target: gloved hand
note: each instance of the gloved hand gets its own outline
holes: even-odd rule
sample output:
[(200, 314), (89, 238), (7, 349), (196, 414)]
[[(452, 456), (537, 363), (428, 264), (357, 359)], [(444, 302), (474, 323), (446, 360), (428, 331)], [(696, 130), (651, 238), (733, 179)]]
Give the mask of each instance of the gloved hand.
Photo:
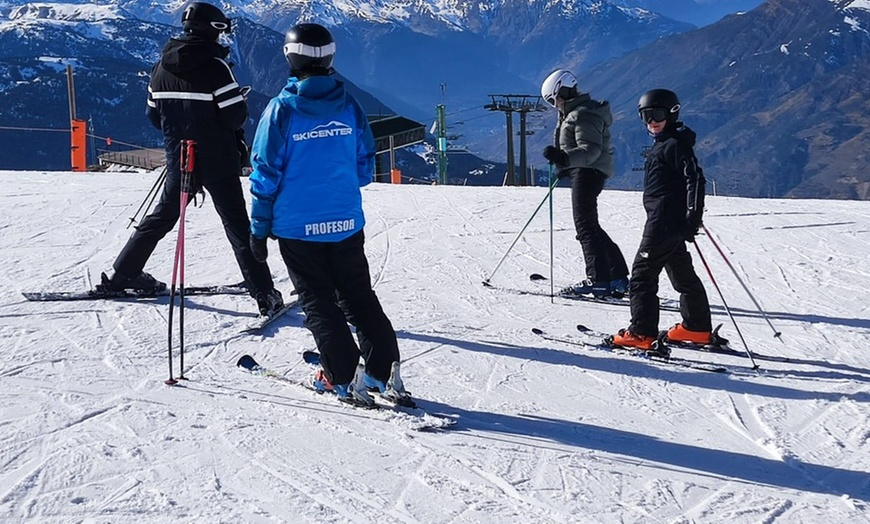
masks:
[(259, 262), (266, 262), (268, 257), (267, 240), (266, 238), (257, 238), (252, 234), (250, 237), (249, 243), (252, 254), (255, 260)]
[(697, 235), (702, 224), (702, 213), (692, 210), (688, 210), (686, 214), (686, 220), (683, 229), (683, 239), (687, 242), (693, 243), (696, 235)]
[(568, 167), (569, 160), (568, 155), (565, 151), (553, 146), (547, 146), (543, 151), (543, 155), (550, 163), (559, 168), (563, 168)]
[(250, 156), (250, 150), (246, 142), (243, 128), (235, 132), (237, 146), (240, 156), (240, 166), (242, 169), (251, 167)]

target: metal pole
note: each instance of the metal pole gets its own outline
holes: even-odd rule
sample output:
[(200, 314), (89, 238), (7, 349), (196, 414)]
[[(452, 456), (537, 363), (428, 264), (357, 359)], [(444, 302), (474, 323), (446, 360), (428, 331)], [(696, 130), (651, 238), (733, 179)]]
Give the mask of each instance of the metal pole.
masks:
[(696, 242), (693, 242), (697, 253), (721, 299), (726, 310), (738, 334), (744, 347), (744, 350), (752, 363), (754, 370), (758, 371), (759, 367), (750, 351), (731, 311), (711, 271)]
[(519, 184), (520, 186), (533, 185), (527, 183), (527, 167), (526, 144), (526, 111), (520, 111), (520, 157), (519, 161), (520, 165)]
[(173, 376), (172, 351), (172, 324), (177, 279), (180, 285), (179, 292), (179, 346), (180, 352), (179, 379), (186, 380), (184, 376), (184, 304), (185, 295), (184, 286), (184, 248), (186, 209), (189, 198), (194, 167), (195, 144), (194, 140), (183, 140), (181, 144), (181, 183), (179, 204), (180, 208), (180, 218), (170, 291), (169, 304), (168, 327), (169, 377), (165, 382), (168, 386), (178, 383)]
[[(437, 140), (438, 162), (439, 183), (443, 185), (447, 185), (447, 165), (448, 161), (447, 156), (446, 119), (445, 104), (440, 104), (436, 106), (437, 116), (437, 130), (438, 136)], [(443, 95), (443, 86), (442, 93)]]
[(750, 298), (767, 323), (774, 333), (774, 337), (779, 339), (782, 343), (781, 332), (773, 326), (769, 318), (747, 286), (741, 278), (734, 267), (730, 262), (719, 245), (715, 240), (712, 234), (706, 226), (702, 224), (702, 227), (705, 232), (707, 237), (714, 246), (736, 278)]
[[(551, 303), (554, 303), (554, 295), (555, 297), (554, 285), (554, 215), (553, 211), (554, 205), (552, 194), (553, 194), (552, 188), (555, 187), (553, 174), (553, 167), (550, 163), (548, 171), (549, 181), (551, 189), (548, 193), (549, 199), (549, 212), (550, 232), (549, 236), (550, 260), (550, 283), (551, 291), (550, 295), (551, 299)], [(559, 181), (556, 177), (555, 182)]]
[(550, 196), (555, 186), (558, 182), (558, 178), (551, 183), (547, 194), (534, 211), (526, 223), (517, 235), (488, 278), (483, 281), (483, 286), (490, 286), (490, 280), (496, 273), (510, 252), (521, 237), (524, 232), (544, 204)]
[(66, 67), (68, 89), (69, 103), (70, 121), (76, 120), (76, 109), (75, 94), (73, 72), (72, 66), (68, 64)]
[(507, 135), (507, 153), (508, 185), (515, 186), (517, 185), (514, 162), (513, 128), (512, 121), (512, 110), (509, 109), (505, 111), (506, 115)]
[(146, 205), (147, 201), (147, 206), (145, 213), (146, 215), (156, 196), (160, 192), (160, 188), (165, 180), (167, 167), (165, 165), (160, 175), (153, 185), (135, 213), (129, 220), (130, 220), (126, 228), (127, 229), (135, 222), (139, 214)]

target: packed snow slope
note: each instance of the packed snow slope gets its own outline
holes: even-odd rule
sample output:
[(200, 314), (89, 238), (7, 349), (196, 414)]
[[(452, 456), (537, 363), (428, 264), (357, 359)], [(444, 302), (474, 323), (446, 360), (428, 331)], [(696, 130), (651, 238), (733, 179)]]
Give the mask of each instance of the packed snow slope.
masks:
[[(708, 198), (705, 224), (765, 313), (761, 314), (707, 237), (697, 242), (745, 340), (744, 346), (696, 252), (691, 249), (713, 306), (714, 320), (737, 349), (791, 359), (787, 363), (758, 358), (759, 374), (747, 358), (674, 350), (674, 356), (728, 366), (730, 374), (709, 373), (551, 342), (532, 334), (533, 326), (557, 335), (574, 335), (576, 323), (610, 333), (629, 324), (629, 308), (507, 292), (482, 286), (486, 278), (499, 287), (549, 292), (549, 285), (528, 281), (529, 273), (550, 274), (549, 206), (545, 204), (494, 275), (495, 268), (547, 189), (372, 185), (364, 190), (367, 248), (374, 286), (398, 334), (406, 385), (427, 411), (456, 419), (455, 427), (441, 432), (417, 432), (295, 385), (312, 372), (300, 353), (315, 346), (298, 311), (281, 319), (261, 337), (239, 333), (255, 319), (255, 301), (245, 296), (188, 297), (185, 310), (185, 383), (168, 387), (167, 299), (39, 303), (24, 301), (21, 291), (87, 290), (110, 265), (131, 232), (126, 227), (158, 175), (1, 172), (0, 268), (0, 521), (54, 523), (270, 522), (493, 523), (568, 522), (867, 523), (870, 473), (870, 205), (866, 202)], [(241, 277), (210, 201), (188, 210), (186, 284), (233, 284)], [(553, 267), (557, 287), (582, 278), (581, 250), (574, 238), (568, 188), (554, 190)], [(601, 222), (632, 261), (644, 218), (639, 193), (605, 191), (600, 198)], [(175, 245), (174, 232), (160, 244), (145, 269), (169, 281)], [(243, 353), (284, 374), (291, 384), (242, 373), (234, 364)], [(285, 297), (293, 290), (273, 241), (269, 263)], [(662, 328), (680, 319), (671, 308), (662, 313)], [(661, 294), (665, 300), (677, 297), (663, 276)]]

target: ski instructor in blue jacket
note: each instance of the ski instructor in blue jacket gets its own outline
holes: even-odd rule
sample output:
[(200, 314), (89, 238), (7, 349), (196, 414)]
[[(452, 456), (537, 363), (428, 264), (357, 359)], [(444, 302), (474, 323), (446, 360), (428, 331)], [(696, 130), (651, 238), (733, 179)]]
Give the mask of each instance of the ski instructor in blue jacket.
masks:
[[(408, 401), (399, 373), (399, 352), (395, 332), (371, 286), (369, 267), (364, 251), (364, 216), (360, 188), (372, 182), (376, 149), (369, 123), (360, 105), (334, 76), (335, 43), (330, 32), (320, 24), (306, 23), (293, 26), (285, 36), (284, 54), (290, 64), (291, 76), (280, 94), (271, 100), (261, 117), (252, 146), (252, 172), (250, 179), (252, 197), (251, 248), (257, 260), (267, 260), (267, 237), (275, 237), (306, 316), (305, 325), (313, 334), (320, 355), (321, 369), (315, 374), (312, 385), (316, 390), (336, 393), (341, 401), (368, 406), (375, 405), (366, 388), (376, 387), (387, 400)], [(354, 340), (348, 322), (356, 327), (359, 347)], [(359, 365), (361, 355), (366, 364)]]

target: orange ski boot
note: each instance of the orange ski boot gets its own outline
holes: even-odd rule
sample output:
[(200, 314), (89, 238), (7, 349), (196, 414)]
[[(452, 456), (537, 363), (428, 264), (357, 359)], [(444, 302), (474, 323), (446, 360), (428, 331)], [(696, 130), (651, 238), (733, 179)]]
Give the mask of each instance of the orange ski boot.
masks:
[(681, 323), (677, 323), (667, 331), (667, 341), (678, 343), (685, 343), (701, 345), (707, 345), (711, 343), (711, 331), (694, 331), (686, 329)]
[(612, 344), (616, 346), (647, 351), (651, 350), (656, 338), (648, 336), (636, 334), (631, 332), (627, 329), (621, 329), (617, 334), (612, 337)]

